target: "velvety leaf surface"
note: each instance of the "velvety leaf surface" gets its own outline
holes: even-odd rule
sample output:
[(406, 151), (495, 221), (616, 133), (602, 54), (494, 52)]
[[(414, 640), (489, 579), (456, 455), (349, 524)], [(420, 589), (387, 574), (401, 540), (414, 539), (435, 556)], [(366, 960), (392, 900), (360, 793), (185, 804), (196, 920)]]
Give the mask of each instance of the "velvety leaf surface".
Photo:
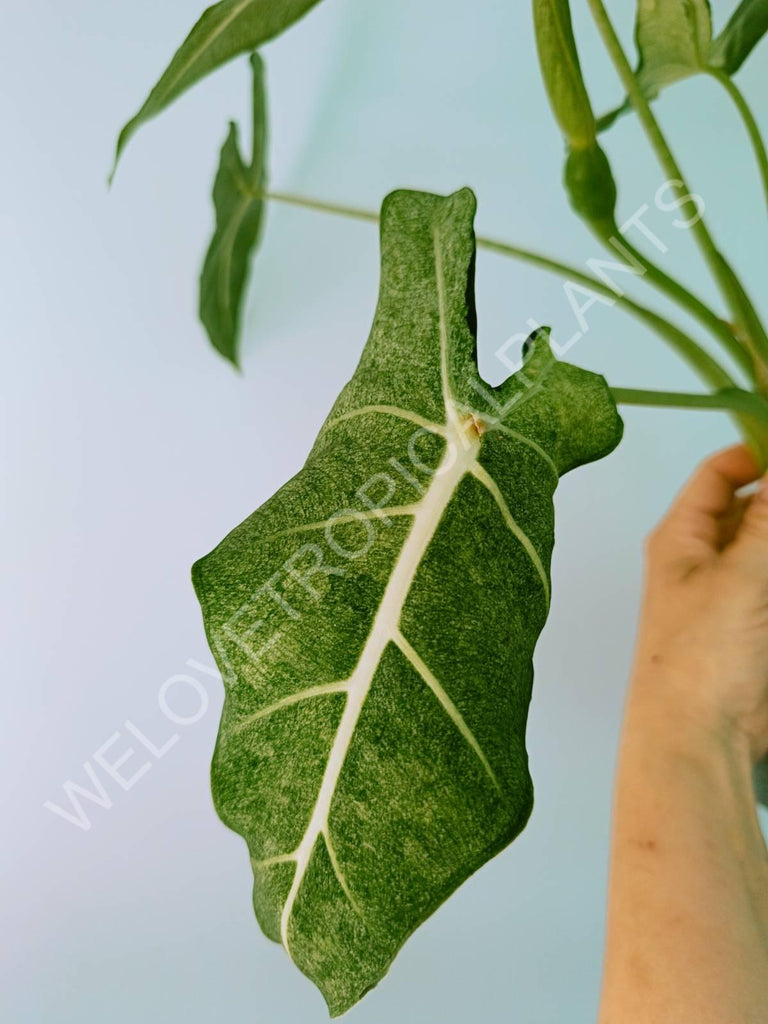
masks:
[[(302, 470), (192, 570), (211, 646), (224, 678), (226, 697), (212, 769), (213, 795), (222, 820), (247, 840), (254, 875), (253, 904), (262, 928), (322, 990), (332, 1015), (343, 1013), (382, 978), (403, 942), (467, 877), (519, 835), (532, 809), (532, 792), (525, 741), (534, 645), (548, 614), (554, 519), (552, 498), (561, 473), (611, 452), (621, 437), (622, 425), (603, 378), (553, 359), (545, 331), (530, 342), (524, 367), (499, 388), (491, 389), (478, 378), (475, 341), (473, 195), (467, 189), (448, 197), (398, 191), (386, 199), (381, 214), (382, 279), (374, 324), (359, 365), (334, 406)], [(272, 422), (253, 443), (257, 447), (280, 425)]]
[(768, 0), (743, 0), (722, 32), (713, 43), (710, 52), (710, 63), (731, 75), (737, 72), (754, 48), (768, 31)]
[(251, 59), (253, 71), (253, 149), (250, 164), (246, 164), (240, 156), (237, 126), (232, 122), (222, 150), (213, 192), (216, 215), (216, 230), (207, 253), (200, 281), (200, 317), (206, 328), (212, 345), (236, 366), (238, 361), (238, 333), (241, 307), (251, 259), (261, 232), (265, 204), (262, 197), (266, 184), (265, 158), (267, 129), (263, 61), (255, 53)]
[(297, 21), (320, 0), (222, 0), (206, 10), (180, 47), (139, 111), (123, 128), (118, 139), (115, 165), (130, 138), (143, 123), (156, 116), (183, 93), (205, 76), (238, 55), (254, 50), (276, 36)]

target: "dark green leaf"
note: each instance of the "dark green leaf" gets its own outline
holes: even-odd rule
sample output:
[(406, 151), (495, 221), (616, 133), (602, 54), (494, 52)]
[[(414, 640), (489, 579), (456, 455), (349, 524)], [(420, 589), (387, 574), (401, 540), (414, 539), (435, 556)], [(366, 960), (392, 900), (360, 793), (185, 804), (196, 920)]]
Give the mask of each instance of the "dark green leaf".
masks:
[(200, 283), (200, 317), (215, 348), (236, 366), (238, 361), (239, 319), (251, 259), (260, 237), (264, 210), (263, 194), (266, 184), (266, 152), (267, 120), (263, 62), (257, 53), (251, 57), (253, 72), (253, 150), (250, 165), (244, 164), (239, 151), (237, 126), (232, 123), (222, 150), (213, 192), (216, 215), (216, 229), (205, 260)]
[(170, 64), (139, 111), (123, 128), (118, 139), (115, 161), (115, 167), (128, 141), (140, 125), (157, 115), (183, 93), (205, 76), (238, 55), (254, 50), (279, 34), (298, 20), (320, 0), (223, 0), (205, 11), (175, 55)]
[(572, 24), (568, 0), (533, 0), (533, 10), (538, 54), (545, 86), (556, 118), (571, 148), (587, 148), (594, 143), (596, 136), (595, 118), (582, 75)]
[(754, 48), (768, 31), (768, 0), (743, 0), (723, 31), (712, 44), (709, 63), (731, 75), (737, 72)]
[(374, 325), (360, 363), (326, 421), (303, 469), (192, 570), (209, 640), (224, 679), (226, 696), (212, 770), (213, 797), (222, 820), (247, 840), (254, 872), (254, 909), (265, 934), (283, 944), (298, 966), (321, 988), (333, 1016), (345, 1011), (382, 978), (403, 942), (466, 878), (515, 838), (527, 821), (533, 800), (525, 742), (534, 646), (548, 613), (554, 521), (552, 497), (561, 473), (611, 452), (621, 437), (621, 423), (603, 378), (554, 359), (544, 331), (531, 340), (523, 367), (497, 389), (486, 386), (477, 373), (475, 336), (473, 194), (467, 189), (447, 198), (401, 191), (386, 199), (381, 214), (382, 280)]

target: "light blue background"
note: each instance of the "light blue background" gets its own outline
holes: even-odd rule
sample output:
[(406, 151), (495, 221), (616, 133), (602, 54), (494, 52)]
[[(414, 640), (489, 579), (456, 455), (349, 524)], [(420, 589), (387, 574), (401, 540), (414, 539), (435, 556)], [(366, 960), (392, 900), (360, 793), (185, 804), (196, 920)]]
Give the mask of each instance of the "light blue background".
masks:
[[(214, 817), (206, 779), (220, 704), (219, 684), (197, 673), (211, 697), (208, 713), (127, 793), (108, 781), (112, 809), (87, 806), (93, 827), (84, 833), (43, 808), (46, 799), (63, 805), (63, 781), (85, 781), (83, 762), (117, 730), (124, 750), (126, 718), (157, 740), (171, 730), (157, 708), (158, 690), (192, 658), (210, 663), (188, 574), (190, 565), (299, 468), (334, 397), (356, 363), (374, 309), (378, 270), (376, 229), (369, 225), (273, 207), (246, 306), (244, 376), (238, 376), (209, 349), (196, 318), (196, 277), (211, 228), (210, 183), (228, 117), (247, 119), (247, 63), (240, 60), (200, 86), (140, 134), (130, 146), (111, 194), (104, 187), (114, 139), (200, 11), (197, 0), (115, 2), (31, 0), (6, 9), (0, 49), (4, 151), (0, 167), (2, 387), (4, 700), (0, 776), (3, 811), (3, 1019), (14, 1022), (199, 1024), (220, 1020), (314, 1024), (327, 1018), (320, 995), (259, 932), (250, 910), (250, 873), (245, 846)], [(580, 1024), (594, 1020), (599, 986), (612, 772), (639, 597), (641, 540), (698, 458), (734, 436), (721, 415), (630, 411), (625, 443), (609, 460), (576, 473), (561, 485), (552, 619), (539, 647), (529, 746), (537, 790), (535, 814), (524, 836), (462, 888), (408, 943), (385, 982), (348, 1016), (356, 1024), (456, 1024), (480, 1017), (491, 1024)], [(329, 0), (266, 51), (271, 93), (273, 185), (372, 207), (398, 185), (444, 192), (469, 183), (479, 196), (478, 230), (583, 262), (599, 251), (568, 210), (559, 185), (563, 149), (547, 106), (535, 60), (529, 4), (497, 0), (472, 5), (449, 0)], [(658, 106), (717, 232), (767, 311), (765, 214), (742, 130), (716, 84), (698, 80), (678, 87)], [(492, 381), (501, 377), (494, 350), (533, 316), (570, 335), (574, 320), (557, 279), (484, 253), (477, 264), (482, 367)], [(590, 312), (591, 331), (569, 356), (620, 385), (690, 388), (698, 385), (659, 341), (612, 309)], [(663, 178), (630, 118), (609, 136), (625, 215), (652, 199)], [(647, 219), (671, 248), (663, 262), (714, 301), (712, 288), (688, 237), (656, 210)], [(620, 92), (579, 0), (574, 14), (597, 107), (608, 107)], [(764, 46), (740, 77), (752, 98), (768, 93)], [(632, 4), (613, 2), (628, 41)], [(720, 25), (732, 3), (713, 4)]]

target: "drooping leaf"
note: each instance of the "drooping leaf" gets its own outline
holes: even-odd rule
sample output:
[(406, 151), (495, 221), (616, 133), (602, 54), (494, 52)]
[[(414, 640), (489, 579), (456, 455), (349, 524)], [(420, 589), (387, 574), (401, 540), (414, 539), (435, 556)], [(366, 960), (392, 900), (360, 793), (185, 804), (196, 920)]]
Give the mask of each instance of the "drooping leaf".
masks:
[(720, 35), (712, 43), (709, 58), (711, 65), (720, 69), (729, 75), (735, 74), (740, 68), (755, 47), (768, 31), (768, 0), (743, 0)]
[(533, 804), (524, 734), (532, 681), (532, 652), (548, 613), (553, 526), (552, 496), (561, 473), (611, 452), (621, 437), (621, 423), (603, 378), (554, 359), (543, 331), (530, 342), (524, 366), (498, 389), (485, 386), (477, 371), (474, 299), (474, 195), (467, 189), (446, 198), (400, 191), (386, 199), (381, 214), (382, 281), (372, 332), (356, 371), (337, 401), (301, 471), (192, 570), (210, 643), (224, 679), (226, 696), (212, 770), (214, 801), (223, 821), (247, 840), (254, 875), (253, 904), (262, 928), (321, 989), (333, 1016), (344, 1012), (381, 979), (403, 942), (467, 877), (508, 844), (523, 829)]
[(115, 167), (130, 138), (141, 125), (157, 115), (188, 89), (205, 76), (238, 55), (257, 49), (292, 25), (317, 4), (320, 0), (222, 0), (206, 10), (197, 22), (138, 112), (123, 128), (118, 139), (115, 160)]
[(251, 59), (253, 74), (253, 144), (250, 164), (246, 164), (240, 155), (237, 126), (232, 122), (222, 150), (213, 192), (216, 215), (216, 229), (206, 256), (200, 282), (200, 317), (206, 328), (212, 345), (237, 367), (240, 314), (250, 263), (261, 233), (264, 210), (263, 194), (266, 184), (266, 158), (267, 124), (263, 62), (257, 53)]
[(552, 109), (569, 146), (576, 149), (589, 148), (596, 140), (596, 127), (594, 115), (583, 77), (572, 25), (569, 0), (533, 0), (534, 23), (539, 60), (545, 85)]

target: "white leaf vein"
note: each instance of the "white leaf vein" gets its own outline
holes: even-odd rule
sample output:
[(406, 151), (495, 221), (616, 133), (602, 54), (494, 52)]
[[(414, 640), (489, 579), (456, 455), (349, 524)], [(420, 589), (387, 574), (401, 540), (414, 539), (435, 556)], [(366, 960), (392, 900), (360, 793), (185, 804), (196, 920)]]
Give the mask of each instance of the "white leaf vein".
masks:
[(480, 463), (476, 462), (471, 468), (470, 472), (490, 493), (494, 499), (508, 528), (519, 541), (529, 556), (540, 578), (544, 592), (546, 604), (549, 608), (550, 598), (550, 588), (547, 574), (537, 550), (527, 535), (518, 524), (512, 515), (505, 499), (495, 480)]
[(395, 635), (394, 640), (401, 652), (419, 674), (437, 699), (462, 736), (477, 756), (496, 789), (502, 794), (502, 787), (479, 742), (456, 706), (450, 698), (441, 684), (425, 663), (421, 657), (399, 629)]

